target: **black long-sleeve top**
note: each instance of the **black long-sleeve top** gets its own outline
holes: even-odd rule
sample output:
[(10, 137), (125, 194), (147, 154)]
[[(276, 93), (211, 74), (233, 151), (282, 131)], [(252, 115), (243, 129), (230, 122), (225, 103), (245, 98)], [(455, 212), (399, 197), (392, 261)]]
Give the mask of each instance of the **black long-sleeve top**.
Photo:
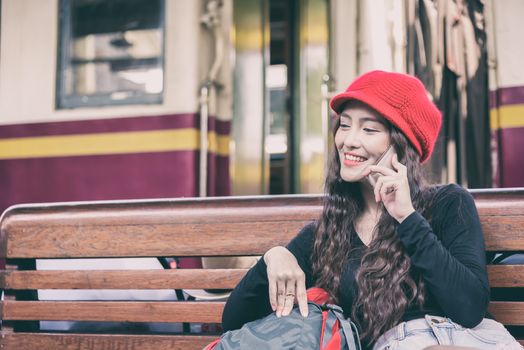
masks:
[[(418, 212), (413, 213), (398, 225), (397, 233), (411, 260), (412, 270), (417, 269), (426, 281), (426, 297), (422, 310), (419, 305), (411, 304), (403, 315), (402, 322), (422, 317), (427, 314), (449, 317), (455, 322), (469, 328), (477, 326), (485, 315), (489, 299), (489, 288), (485, 264), (485, 253), (483, 236), (477, 211), (472, 197), (466, 190), (456, 185), (445, 185), (437, 189), (430, 209), (431, 215), (431, 224)], [(240, 328), (243, 324), (265, 316), (272, 312), (269, 300), (267, 269), (264, 260), (260, 259), (258, 263), (250, 270), (233, 291), (227, 302), (222, 319), (224, 331)], [(352, 233), (355, 246), (345, 264), (341, 278), (338, 303), (343, 309), (346, 316), (350, 316), (353, 302), (357, 294), (356, 273), (361, 263), (362, 254), (366, 248), (356, 233)], [(306, 277), (306, 289), (315, 286), (311, 260), (316, 224), (314, 222), (305, 226), (295, 238), (286, 247), (296, 258)]]

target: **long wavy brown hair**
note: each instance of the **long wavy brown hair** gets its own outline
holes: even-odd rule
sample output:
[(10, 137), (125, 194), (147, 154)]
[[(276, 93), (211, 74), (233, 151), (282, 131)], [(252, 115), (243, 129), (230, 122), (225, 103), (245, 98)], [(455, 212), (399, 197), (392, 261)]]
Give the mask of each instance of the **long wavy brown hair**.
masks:
[[(361, 333), (361, 339), (371, 344), (387, 330), (398, 324), (407, 307), (414, 302), (421, 306), (424, 302), (424, 283), (421, 276), (410, 276), (410, 258), (406, 253), (396, 233), (397, 223), (382, 206), (380, 217), (373, 231), (373, 236), (370, 244), (364, 251), (360, 267), (356, 276), (358, 295), (352, 306), (352, 316)], [(332, 156), (325, 185), (327, 194), (321, 217), (317, 226), (313, 255), (313, 270), (318, 286), (327, 290), (333, 301), (337, 303), (343, 266), (350, 254), (353, 247), (351, 236), (355, 221), (363, 213), (364, 203), (359, 183), (345, 182), (340, 176), (340, 160), (335, 146)], [(407, 166), (408, 180), (414, 208), (428, 219), (427, 210), (431, 202), (431, 189), (424, 179), (419, 155), (399, 130), (390, 125), (391, 142), (398, 156), (399, 161)], [(338, 129), (338, 120), (334, 129)]]

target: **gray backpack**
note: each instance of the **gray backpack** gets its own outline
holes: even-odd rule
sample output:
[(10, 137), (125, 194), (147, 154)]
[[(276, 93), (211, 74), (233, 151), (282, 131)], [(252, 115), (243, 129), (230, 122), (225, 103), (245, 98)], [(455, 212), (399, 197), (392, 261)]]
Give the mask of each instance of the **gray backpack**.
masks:
[(306, 349), (337, 350), (341, 349), (348, 350), (361, 350), (357, 329), (353, 322), (343, 316), (342, 309), (338, 306), (329, 304), (321, 305), (308, 301), (309, 315), (305, 319), (300, 313), (298, 307), (294, 308), (289, 316), (277, 318), (275, 312), (264, 318), (245, 324), (242, 328), (227, 332), (218, 340), (207, 346), (204, 350), (228, 350), (247, 349), (251, 350), (274, 349)]

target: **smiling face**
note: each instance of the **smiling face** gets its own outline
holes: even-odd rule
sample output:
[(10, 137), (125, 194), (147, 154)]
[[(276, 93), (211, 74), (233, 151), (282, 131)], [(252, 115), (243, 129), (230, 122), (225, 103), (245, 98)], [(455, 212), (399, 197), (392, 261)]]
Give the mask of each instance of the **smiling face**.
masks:
[(358, 101), (349, 101), (339, 116), (340, 120), (340, 124), (335, 134), (335, 142), (338, 152), (340, 163), (340, 175), (343, 180), (349, 182), (358, 182), (365, 178), (361, 175), (367, 166), (375, 164), (380, 157), (387, 149), (390, 144), (390, 132), (389, 123), (376, 111), (365, 104)]

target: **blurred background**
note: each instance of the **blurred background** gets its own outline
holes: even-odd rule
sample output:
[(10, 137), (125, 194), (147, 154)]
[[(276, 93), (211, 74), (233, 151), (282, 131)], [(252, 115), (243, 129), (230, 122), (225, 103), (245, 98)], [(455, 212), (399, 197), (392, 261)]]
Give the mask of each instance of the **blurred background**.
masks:
[(521, 0), (55, 0), (0, 0), (0, 211), (16, 203), (62, 201), (322, 192), (326, 164), (331, 143), (331, 114), (327, 103), (334, 93), (342, 90), (358, 75), (374, 68), (416, 74), (424, 83), (430, 96), (443, 112), (444, 122), (433, 159), (425, 166), (429, 177), (436, 182), (456, 182), (470, 188), (524, 186), (524, 43), (522, 39), (524, 6)]

